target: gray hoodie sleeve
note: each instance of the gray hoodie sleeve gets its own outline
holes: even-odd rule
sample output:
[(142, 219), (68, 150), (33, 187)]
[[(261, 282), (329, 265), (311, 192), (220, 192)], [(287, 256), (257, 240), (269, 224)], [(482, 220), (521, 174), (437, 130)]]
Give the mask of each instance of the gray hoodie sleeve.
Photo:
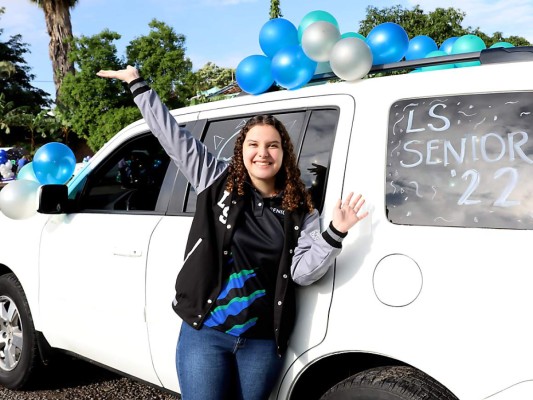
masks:
[(319, 212), (315, 210), (306, 216), (298, 242), (298, 244), (294, 252), (291, 268), (291, 274), (293, 281), (299, 285), (305, 286), (313, 283), (320, 279), (329, 269), (336, 257), (340, 254), (342, 247), (342, 240), (346, 235), (339, 232), (330, 224), (328, 228), (320, 233)]
[(187, 179), (195, 188), (197, 192), (201, 192), (220, 176), (227, 167), (228, 163), (216, 159), (208, 150), (205, 145), (192, 136), (187, 130), (180, 128), (177, 122), (155, 92), (141, 79), (137, 79), (129, 84), (131, 90), (134, 96), (134, 100), (155, 137), (157, 137), (165, 151), (176, 164)]

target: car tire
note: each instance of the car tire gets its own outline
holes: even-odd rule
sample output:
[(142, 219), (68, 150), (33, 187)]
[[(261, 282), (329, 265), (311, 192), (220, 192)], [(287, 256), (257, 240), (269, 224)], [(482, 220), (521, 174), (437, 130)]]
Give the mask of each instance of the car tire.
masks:
[(424, 399), (457, 400), (457, 397), (442, 385), (431, 378), (422, 372), (411, 367), (401, 366), (389, 366), (375, 368), (363, 371), (348, 378), (337, 384), (330, 389), (322, 396), (320, 400), (420, 400)]
[(21, 285), (14, 274), (10, 273), (0, 276), (0, 385), (10, 389), (20, 389), (27, 383), (30, 376), (39, 361), (37, 339), (29, 306)]

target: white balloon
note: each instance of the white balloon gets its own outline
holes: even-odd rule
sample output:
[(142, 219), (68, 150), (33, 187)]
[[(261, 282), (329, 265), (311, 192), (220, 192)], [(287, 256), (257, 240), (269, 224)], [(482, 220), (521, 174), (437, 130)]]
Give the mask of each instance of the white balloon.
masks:
[(324, 21), (317, 21), (308, 26), (303, 33), (301, 43), (304, 53), (311, 59), (318, 62), (328, 61), (330, 58), (330, 52), (335, 44), (340, 38), (340, 32), (338, 28), (331, 23)]
[(28, 180), (14, 180), (6, 185), (0, 192), (0, 210), (8, 217), (14, 219), (24, 219), (30, 217), (36, 213), (37, 207), (37, 195), (40, 183)]
[(361, 39), (353, 37), (347, 37), (338, 41), (333, 48), (330, 55), (330, 63), (332, 70), (338, 77), (347, 81), (353, 81), (363, 77), (371, 70), (373, 58), (370, 47)]

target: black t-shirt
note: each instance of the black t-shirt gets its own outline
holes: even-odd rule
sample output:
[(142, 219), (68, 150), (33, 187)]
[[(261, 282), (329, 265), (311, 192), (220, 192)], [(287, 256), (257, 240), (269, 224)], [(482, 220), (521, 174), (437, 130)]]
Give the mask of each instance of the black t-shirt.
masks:
[(284, 241), (284, 235), (283, 224), (284, 212), (281, 208), (282, 193), (272, 198), (264, 199), (257, 191), (252, 190), (253, 194), (247, 202), (244, 209), (243, 214), (236, 227), (232, 241), (231, 253), (225, 257), (223, 274), (224, 282), (221, 291), (203, 325), (234, 335), (251, 338), (273, 338), (273, 320), (274, 298), (276, 279)]

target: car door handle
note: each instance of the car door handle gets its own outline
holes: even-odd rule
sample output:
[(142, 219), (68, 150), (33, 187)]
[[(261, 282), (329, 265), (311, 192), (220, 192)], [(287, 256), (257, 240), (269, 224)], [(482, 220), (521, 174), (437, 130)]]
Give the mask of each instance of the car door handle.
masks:
[(142, 251), (138, 249), (129, 248), (125, 247), (115, 246), (113, 250), (113, 255), (125, 257), (141, 257), (142, 255)]

